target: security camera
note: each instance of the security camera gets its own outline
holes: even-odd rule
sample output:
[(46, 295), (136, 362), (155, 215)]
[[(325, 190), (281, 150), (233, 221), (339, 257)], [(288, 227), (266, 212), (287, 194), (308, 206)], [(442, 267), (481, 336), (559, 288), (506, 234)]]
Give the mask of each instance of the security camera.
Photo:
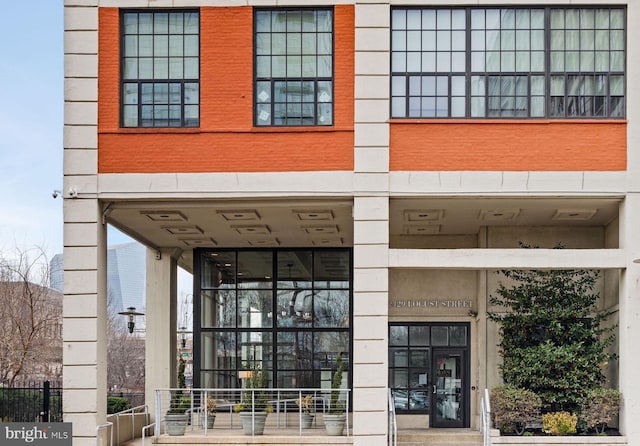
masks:
[(52, 193), (52, 198), (55, 199), (62, 193), (60, 190), (54, 190)]

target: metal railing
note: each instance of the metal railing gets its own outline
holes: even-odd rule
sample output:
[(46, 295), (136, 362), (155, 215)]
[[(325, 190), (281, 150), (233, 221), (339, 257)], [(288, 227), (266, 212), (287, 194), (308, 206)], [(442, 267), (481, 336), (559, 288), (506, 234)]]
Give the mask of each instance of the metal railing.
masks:
[(491, 444), (490, 436), (491, 422), (491, 413), (489, 393), (488, 389), (485, 388), (484, 395), (481, 399), (481, 430), (483, 434), (483, 442), (484, 446), (490, 446)]
[(135, 407), (118, 412), (114, 414), (110, 414), (109, 417), (115, 417), (115, 421), (117, 444), (120, 444), (120, 427), (121, 423), (120, 418), (131, 416), (131, 436), (125, 439), (125, 441), (132, 440), (136, 437), (136, 414), (140, 415), (140, 414), (144, 415), (144, 420), (142, 424), (143, 426), (148, 424), (150, 415), (147, 405), (141, 405)]
[[(325, 426), (318, 424), (318, 418), (326, 414), (341, 412), (345, 413), (345, 424), (346, 436), (350, 435), (350, 391), (346, 389), (333, 390), (328, 388), (304, 388), (298, 389), (284, 388), (184, 389), (156, 389), (155, 436), (159, 435), (166, 430), (165, 415), (169, 409), (187, 414), (190, 431), (198, 430), (206, 436), (211, 429), (207, 422), (210, 415), (207, 410), (207, 402), (212, 398), (215, 402), (215, 426), (227, 429), (241, 428), (239, 421), (239, 412), (258, 412), (257, 408), (274, 414), (274, 417), (268, 417), (268, 426), (285, 429), (296, 427), (299, 435), (303, 435), (303, 429), (312, 429)], [(303, 415), (312, 415), (311, 425), (303, 420)], [(331, 407), (334, 391), (337, 397), (334, 402), (335, 407)], [(307, 404), (299, 404), (304, 398)], [(256, 411), (250, 411), (255, 405)], [(252, 423), (256, 422), (252, 416)]]
[(109, 446), (113, 446), (113, 423), (108, 421), (105, 423), (97, 426), (96, 429), (96, 446), (101, 446), (101, 431), (107, 428), (110, 436), (109, 441)]
[(397, 446), (397, 420), (395, 408), (395, 401), (392, 390), (389, 388), (388, 399), (388, 426), (389, 430), (388, 435), (388, 442), (389, 446)]

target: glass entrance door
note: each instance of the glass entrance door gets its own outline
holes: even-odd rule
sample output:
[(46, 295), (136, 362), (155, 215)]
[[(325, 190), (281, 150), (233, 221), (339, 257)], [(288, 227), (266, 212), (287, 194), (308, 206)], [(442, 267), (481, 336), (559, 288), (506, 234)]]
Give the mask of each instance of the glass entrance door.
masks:
[(470, 341), (469, 324), (437, 322), (427, 323), (410, 323), (394, 322), (389, 324), (389, 385), (394, 397), (396, 412), (401, 415), (414, 415), (423, 417), (424, 427), (469, 427), (469, 359)]
[(434, 349), (432, 365), (432, 375), (434, 379), (432, 387), (431, 422), (432, 427), (465, 427), (465, 415), (467, 404), (466, 380), (465, 353), (463, 349), (447, 350)]

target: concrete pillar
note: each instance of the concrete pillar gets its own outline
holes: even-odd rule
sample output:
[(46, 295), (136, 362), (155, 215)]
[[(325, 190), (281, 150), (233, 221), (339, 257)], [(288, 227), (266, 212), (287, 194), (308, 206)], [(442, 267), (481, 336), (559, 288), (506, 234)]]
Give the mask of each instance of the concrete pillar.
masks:
[(97, 49), (98, 19), (98, 1), (65, 0), (64, 21), (65, 60), (64, 81), (64, 178), (62, 194), (64, 199), (64, 252), (63, 351), (63, 403), (64, 421), (73, 423), (73, 446), (94, 446), (96, 442), (96, 427), (106, 421), (107, 363), (106, 229), (102, 219), (102, 205), (97, 198), (97, 82), (98, 62)]
[(177, 361), (176, 327), (177, 323), (177, 258), (180, 253), (175, 250), (157, 250), (148, 249), (146, 259), (146, 329), (145, 352), (145, 398), (151, 414), (155, 419), (155, 409), (156, 405), (155, 394), (156, 389), (176, 387)]
[(389, 279), (388, 261), (389, 245), (389, 61), (390, 36), (389, 31), (389, 4), (355, 1), (355, 138), (354, 230), (354, 295), (353, 316), (354, 353), (352, 365), (353, 369), (353, 421), (354, 445), (383, 446), (387, 444), (388, 346), (388, 301)]
[(106, 421), (107, 371), (107, 303), (106, 280), (106, 228), (101, 222), (101, 211), (97, 199), (65, 199), (64, 210), (65, 221), (64, 252), (63, 351), (63, 386), (64, 396), (63, 403), (64, 421), (73, 423), (73, 446), (96, 445), (96, 427)]

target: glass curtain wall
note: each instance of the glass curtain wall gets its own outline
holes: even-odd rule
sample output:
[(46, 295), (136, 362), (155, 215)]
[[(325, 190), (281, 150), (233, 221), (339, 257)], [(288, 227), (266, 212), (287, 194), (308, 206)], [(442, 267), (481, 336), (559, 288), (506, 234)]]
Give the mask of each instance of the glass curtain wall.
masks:
[(240, 388), (239, 371), (260, 368), (269, 373), (270, 387), (287, 388), (310, 388), (329, 387), (338, 354), (344, 359), (347, 378), (350, 361), (351, 341), (351, 303), (352, 299), (351, 254), (350, 250), (196, 250), (196, 271), (195, 328), (196, 344), (194, 350), (200, 356), (195, 358), (195, 386), (206, 388)]

